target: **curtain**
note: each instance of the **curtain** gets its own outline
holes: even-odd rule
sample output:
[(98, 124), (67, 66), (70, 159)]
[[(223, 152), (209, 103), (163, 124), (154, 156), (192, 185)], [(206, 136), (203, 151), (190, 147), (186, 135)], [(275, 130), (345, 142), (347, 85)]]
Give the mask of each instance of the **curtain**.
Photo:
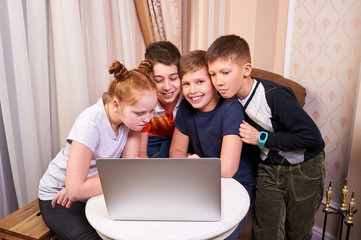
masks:
[(181, 10), (182, 12), (182, 6), (181, 8), (182, 1), (176, 0), (161, 0), (161, 9), (163, 14), (164, 24), (165, 31), (167, 40), (172, 42), (172, 43), (176, 45), (180, 52), (182, 53), (182, 43), (181, 39), (182, 37), (182, 30), (181, 25), (182, 19), (182, 15)]
[(146, 46), (150, 45), (154, 40), (152, 30), (149, 14), (148, 4), (146, 0), (134, 0), (134, 2), (136, 7), (138, 19), (140, 23), (144, 39)]
[(181, 1), (177, 0), (134, 0), (139, 21), (141, 25), (142, 32), (147, 46), (153, 42), (158, 41), (166, 40), (170, 41), (177, 46), (180, 52), (182, 52), (181, 35)]
[(129, 68), (135, 68), (143, 57), (145, 46), (136, 17), (134, 2), (130, 0), (89, 1), (85, 0), (36, 0), (32, 1), (12, 0), (2, 0), (0, 4), (0, 28), (1, 32), (0, 45), (0, 158), (0, 219), (36, 198), (40, 179), (52, 159), (65, 144), (65, 140), (78, 114), (90, 105), (95, 103), (106, 90), (112, 77), (108, 72), (108, 68), (113, 60), (117, 59)]
[(0, 83), (1, 89), (1, 111), (5, 136), (0, 136), (7, 141), (1, 147), (1, 152), (8, 152), (9, 160), (5, 157), (0, 160), (4, 162), (3, 166), (7, 168), (10, 159), (11, 169), (1, 169), (1, 171), (9, 173), (11, 171), (16, 193), (17, 202), (21, 205), (36, 197), (39, 178), (45, 168), (46, 162), (50, 157), (51, 146), (50, 127), (49, 85), (48, 68), (48, 46), (43, 44), (48, 42), (47, 37), (45, 1), (37, 1), (32, 5), (26, 5), (21, 0), (1, 1), (1, 32), (2, 54), (0, 61), (2, 71)]
[(161, 8), (161, 1), (159, 0), (148, 0), (148, 5), (151, 22), (151, 26), (154, 40), (157, 41), (161, 41), (166, 40), (166, 36), (165, 32), (163, 16)]

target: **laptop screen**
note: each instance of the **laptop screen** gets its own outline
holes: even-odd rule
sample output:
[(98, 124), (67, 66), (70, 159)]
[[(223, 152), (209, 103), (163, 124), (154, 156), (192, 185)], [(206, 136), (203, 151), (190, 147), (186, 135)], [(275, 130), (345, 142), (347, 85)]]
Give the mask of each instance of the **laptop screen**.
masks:
[(182, 159), (178, 158), (137, 158), (133, 159), (97, 159), (97, 165), (98, 169), (104, 196), (109, 216), (112, 220), (148, 220), (171, 221), (219, 221), (221, 217), (221, 166), (219, 158), (186, 158)]

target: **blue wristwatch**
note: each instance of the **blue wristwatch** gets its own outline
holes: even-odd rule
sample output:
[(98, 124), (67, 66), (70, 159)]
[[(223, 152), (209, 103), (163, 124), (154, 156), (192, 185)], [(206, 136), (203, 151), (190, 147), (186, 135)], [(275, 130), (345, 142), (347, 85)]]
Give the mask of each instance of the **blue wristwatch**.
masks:
[(268, 138), (268, 132), (261, 131), (258, 137), (258, 141), (259, 145), (260, 148), (264, 148), (266, 142)]

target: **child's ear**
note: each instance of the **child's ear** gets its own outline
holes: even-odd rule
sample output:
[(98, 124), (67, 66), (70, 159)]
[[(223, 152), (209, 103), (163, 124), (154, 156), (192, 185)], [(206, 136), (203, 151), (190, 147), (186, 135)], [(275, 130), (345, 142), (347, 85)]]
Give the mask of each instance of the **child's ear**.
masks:
[(120, 105), (120, 104), (117, 99), (113, 99), (112, 102), (112, 106), (115, 113), (117, 113), (119, 109)]
[(252, 65), (250, 63), (246, 63), (244, 66), (245, 71), (244, 72), (244, 76), (245, 78), (249, 77), (252, 71)]

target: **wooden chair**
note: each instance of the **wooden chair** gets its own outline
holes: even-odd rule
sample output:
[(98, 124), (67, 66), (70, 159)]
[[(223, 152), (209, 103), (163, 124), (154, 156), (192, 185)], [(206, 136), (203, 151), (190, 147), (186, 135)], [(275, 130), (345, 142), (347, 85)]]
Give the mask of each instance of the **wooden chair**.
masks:
[(291, 88), (294, 92), (299, 103), (300, 103), (301, 107), (304, 107), (305, 103), (306, 93), (307, 95), (306, 89), (301, 85), (289, 79), (285, 78), (281, 75), (267, 71), (255, 68), (252, 69), (251, 77), (261, 78), (261, 79), (274, 81), (280, 84)]
[(60, 238), (54, 235), (48, 227), (43, 220), (40, 212), (39, 207), (38, 198), (25, 206), (21, 208), (4, 218), (0, 220), (0, 240), (45, 240), (54, 239), (60, 240)]

